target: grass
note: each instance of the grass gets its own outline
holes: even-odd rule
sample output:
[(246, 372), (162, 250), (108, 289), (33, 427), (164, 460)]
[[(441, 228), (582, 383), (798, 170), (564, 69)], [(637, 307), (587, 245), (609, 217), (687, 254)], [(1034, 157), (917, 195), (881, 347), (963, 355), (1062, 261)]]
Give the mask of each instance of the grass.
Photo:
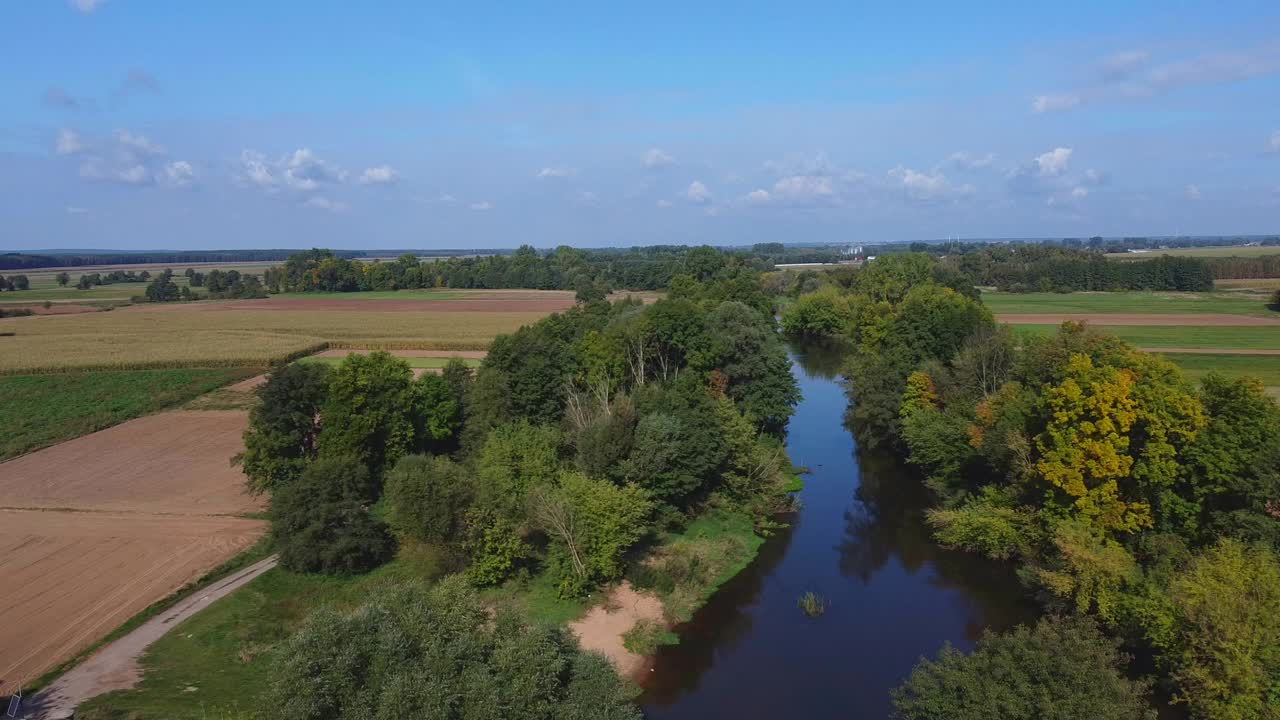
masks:
[(679, 636), (668, 630), (660, 623), (645, 618), (636, 622), (631, 629), (623, 634), (623, 647), (633, 653), (647, 657), (654, 655), (662, 646), (679, 644)]
[(288, 361), (330, 346), (381, 349), (485, 349), (494, 337), (534, 322), (546, 315), (541, 312), (411, 312), (206, 309), (199, 304), (168, 307), (133, 307), (102, 313), (0, 319), (0, 333), (13, 332), (13, 337), (0, 337), (0, 374), (65, 371), (71, 369), (133, 369), (167, 367), (233, 366), (265, 368), (274, 362)]
[(531, 624), (557, 625), (569, 622), (580, 616), (601, 598), (594, 595), (583, 598), (563, 598), (559, 595), (556, 579), (552, 572), (543, 572), (528, 578), (511, 580), (499, 587), (483, 590), (480, 597), (495, 605), (505, 605), (514, 609)]
[(239, 368), (99, 372), (80, 372), (57, 375), (0, 376), (0, 425), (4, 430), (0, 435), (0, 460), (8, 459), (58, 442), (102, 429), (139, 416), (184, 403), (212, 390), (248, 376), (251, 372)]
[[(1225, 349), (1280, 349), (1280, 328), (1261, 327), (1189, 326), (1104, 326), (1097, 329), (1113, 334), (1138, 347), (1151, 348)], [(1058, 325), (1019, 325), (1013, 326), (1016, 333), (1024, 335), (1052, 335), (1058, 331)]]
[(269, 685), (275, 650), (300, 624), (309, 613), (320, 607), (355, 608), (377, 587), (401, 583), (409, 578), (437, 578), (440, 565), (431, 548), (409, 545), (395, 560), (364, 576), (344, 578), (291, 573), (277, 567), (180, 624), (150, 647), (141, 660), (144, 676), (138, 688), (101, 695), (78, 708), (77, 719), (104, 719), (202, 720), (227, 717), (256, 718)]
[[(403, 357), (399, 359), (407, 363), (410, 368), (418, 368), (437, 369), (444, 368), (453, 358), (444, 357), (432, 358)], [(323, 364), (336, 366), (342, 363), (345, 358), (337, 357), (320, 357), (311, 356), (300, 359), (298, 362)], [(481, 363), (479, 359), (465, 358), (458, 358), (469, 367), (479, 367)]]
[(643, 561), (633, 565), (628, 575), (631, 584), (638, 589), (653, 591), (661, 598), (667, 620), (672, 623), (687, 622), (719, 587), (743, 570), (756, 556), (765, 540), (755, 533), (751, 519), (743, 514), (714, 512), (694, 520), (682, 532), (666, 535)]
[(1136, 260), (1147, 259), (1161, 255), (1199, 257), (1257, 257), (1267, 255), (1280, 254), (1280, 246), (1218, 246), (1214, 247), (1194, 247), (1152, 250), (1144, 253), (1109, 253), (1105, 256), (1110, 259), (1121, 260)]
[(1033, 293), (1012, 293), (988, 292), (982, 294), (982, 301), (996, 314), (1076, 313), (1101, 314), (1135, 313), (1154, 314), (1209, 313), (1255, 316), (1272, 316), (1277, 314), (1266, 307), (1269, 298), (1262, 295), (1254, 297), (1238, 292), (1228, 293), (1122, 292)]
[(1267, 386), (1280, 386), (1280, 356), (1221, 355), (1201, 354), (1169, 353), (1162, 356), (1178, 365), (1190, 379), (1197, 382), (1211, 372), (1217, 372), (1229, 378), (1251, 376), (1259, 379)]

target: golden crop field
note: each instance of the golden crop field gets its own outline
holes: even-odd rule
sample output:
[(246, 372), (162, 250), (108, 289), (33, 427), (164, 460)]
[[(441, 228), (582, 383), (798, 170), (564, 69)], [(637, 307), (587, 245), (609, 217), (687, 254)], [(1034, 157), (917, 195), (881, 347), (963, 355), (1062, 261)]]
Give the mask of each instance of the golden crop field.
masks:
[(181, 307), (130, 307), (107, 312), (0, 319), (0, 374), (54, 372), (72, 369), (124, 369), (231, 366), (260, 367), (313, 352), (327, 345), (379, 349), (484, 349), (497, 334), (509, 333), (548, 314), (542, 311), (485, 312), (438, 310), (415, 312), (272, 310), (203, 309), (199, 304)]

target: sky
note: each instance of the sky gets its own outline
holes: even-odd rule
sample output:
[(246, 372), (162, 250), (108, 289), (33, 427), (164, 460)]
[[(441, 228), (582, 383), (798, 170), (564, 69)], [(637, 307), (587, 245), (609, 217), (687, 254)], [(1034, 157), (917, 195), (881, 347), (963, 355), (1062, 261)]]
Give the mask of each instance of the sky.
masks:
[(1280, 215), (1280, 2), (1125, 1), (1058, 3), (911, 2), (491, 3), (108, 0), (8, 0), (0, 9), (0, 249), (465, 248), (822, 242), (850, 243), (967, 238), (1276, 233)]

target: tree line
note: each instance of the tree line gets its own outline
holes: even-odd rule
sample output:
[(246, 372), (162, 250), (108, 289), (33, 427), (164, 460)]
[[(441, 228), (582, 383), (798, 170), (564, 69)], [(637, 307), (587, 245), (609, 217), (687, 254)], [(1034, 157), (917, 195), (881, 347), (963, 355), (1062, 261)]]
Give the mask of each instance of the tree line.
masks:
[(0, 276), (0, 291), (24, 291), (30, 289), (30, 285), (29, 278), (22, 274), (7, 276)]
[[(1196, 387), (1169, 361), (1138, 351), (1112, 336), (1068, 322), (1052, 338), (1013, 337), (978, 301), (938, 283), (938, 263), (919, 255), (879, 258), (858, 274), (848, 291), (835, 286), (799, 299), (784, 316), (784, 325), (798, 333), (840, 336), (852, 349), (844, 370), (850, 402), (847, 419), (862, 443), (895, 449), (920, 470), (937, 503), (927, 518), (939, 543), (1013, 564), (1026, 587), (1056, 619), (1010, 637), (988, 637), (970, 657), (949, 650), (920, 666), (896, 696), (899, 717), (1147, 717), (1134, 709), (1151, 685), (1127, 681), (1118, 642), (1152, 657), (1158, 684), (1199, 719), (1276, 717), (1280, 710), (1280, 559), (1280, 408), (1255, 378), (1230, 380), (1211, 373)], [(1047, 709), (1035, 699), (1052, 697), (1058, 710)]]
[(1141, 290), (1172, 291), (1209, 291), (1213, 289), (1214, 274), (1205, 258), (1165, 256), (1123, 262), (1111, 260), (1101, 253), (1050, 245), (1026, 245), (991, 245), (975, 251), (941, 258), (941, 264), (971, 279), (975, 285), (1013, 292), (1051, 292)]
[[(313, 616), (283, 650), (274, 704), (289, 718), (365, 717), (376, 707), (401, 718), (418, 703), (442, 703), (441, 717), (635, 717), (611, 673), (580, 654), (564, 632), (527, 629), (510, 617), (492, 622), (469, 589), (544, 575), (565, 597), (580, 597), (621, 576), (645, 545), (711, 511), (745, 516), (763, 532), (776, 525), (778, 514), (790, 509), (790, 469), (781, 440), (799, 393), (756, 272), (724, 265), (707, 277), (675, 276), (668, 297), (655, 303), (589, 301), (495, 340), (478, 370), (455, 359), (440, 373), (414, 378), (405, 362), (387, 354), (351, 355), (335, 367), (303, 363), (276, 368), (259, 392), (239, 461), (253, 492), (270, 494), (271, 536), (284, 567), (292, 571), (337, 574), (363, 573), (389, 560), (400, 545), (429, 545), (439, 551), (459, 576), (442, 589), (400, 591), (374, 600), (354, 613)], [(472, 657), (464, 675), (434, 672), (440, 654)], [(391, 663), (383, 636), (407, 637), (411, 645)], [(356, 655), (369, 670), (347, 678), (343, 664)], [(368, 621), (373, 632), (352, 645), (352, 633)], [(318, 694), (303, 690), (319, 684), (335, 690)], [(526, 660), (509, 662), (514, 651)]]

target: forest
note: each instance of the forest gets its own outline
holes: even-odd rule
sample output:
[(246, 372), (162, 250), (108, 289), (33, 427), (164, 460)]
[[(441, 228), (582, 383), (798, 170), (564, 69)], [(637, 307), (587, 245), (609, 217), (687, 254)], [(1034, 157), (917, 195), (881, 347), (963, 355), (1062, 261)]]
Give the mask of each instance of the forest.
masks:
[[(848, 287), (829, 284), (794, 301), (782, 316), (783, 327), (793, 335), (838, 339), (851, 349), (844, 370), (850, 403), (846, 418), (861, 444), (893, 450), (919, 470), (936, 503), (927, 517), (937, 543), (1008, 563), (1047, 613), (1041, 625), (1005, 636), (988, 636), (969, 657), (946, 648), (936, 661), (924, 661), (894, 696), (901, 719), (974, 717), (1147, 717), (1151, 695), (1186, 707), (1191, 717), (1215, 720), (1280, 717), (1280, 469), (1280, 409), (1257, 380), (1209, 375), (1196, 387), (1173, 364), (1081, 325), (1066, 322), (1053, 337), (1016, 339), (980, 302), (944, 285), (947, 265), (919, 254), (879, 258), (853, 277)], [(1130, 681), (1130, 655), (1150, 664), (1151, 680)]]
[[(781, 443), (799, 393), (757, 274), (717, 254), (701, 276), (675, 276), (668, 297), (655, 303), (590, 301), (495, 340), (478, 370), (455, 360), (441, 374), (414, 378), (405, 362), (384, 353), (351, 355), (338, 366), (295, 363), (275, 369), (258, 393), (240, 462), (252, 492), (270, 495), (271, 538), (285, 568), (296, 572), (346, 575), (369, 572), (405, 546), (431, 546), (457, 575), (434, 588), (407, 585), (371, 599), (353, 614), (322, 612), (310, 618), (289, 643), (270, 704), (284, 718), (404, 717), (431, 710), (432, 717), (557, 718), (636, 717), (621, 683), (601, 657), (581, 655), (565, 630), (530, 626), (504, 613), (491, 623), (476, 588), (519, 587), (544, 578), (561, 597), (582, 597), (621, 577), (662, 594), (686, 617), (729, 568), (663, 540), (703, 518), (740, 526), (747, 537), (772, 532), (790, 508), (795, 475)], [(748, 541), (736, 541), (737, 567), (750, 560)]]

